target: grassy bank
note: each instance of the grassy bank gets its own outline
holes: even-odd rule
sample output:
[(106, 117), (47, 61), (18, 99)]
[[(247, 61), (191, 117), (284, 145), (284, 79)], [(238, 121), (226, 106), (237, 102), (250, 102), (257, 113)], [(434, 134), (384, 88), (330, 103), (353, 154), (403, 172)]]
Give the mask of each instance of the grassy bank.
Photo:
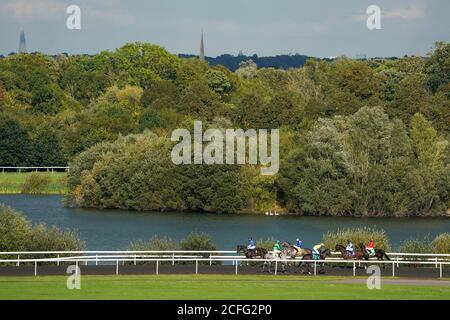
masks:
[(32, 175), (42, 178), (47, 181), (40, 189), (36, 194), (66, 194), (66, 173), (62, 172), (53, 172), (55, 173), (48, 172), (30, 173), (6, 172), (4, 173), (0, 173), (0, 194), (19, 194), (23, 191), (25, 183), (29, 180)]
[(334, 281), (342, 278), (332, 277), (309, 278), (301, 277), (268, 276), (194, 275), (162, 275), (158, 276), (81, 276), (81, 290), (67, 290), (66, 285), (67, 277), (62, 276), (48, 277), (24, 277), (18, 278), (0, 277), (0, 299), (174, 299), (179, 300), (194, 299), (297, 299), (301, 300), (314, 299), (442, 299), (448, 299), (450, 295), (450, 287), (403, 285), (387, 284), (382, 286), (382, 290), (368, 290), (365, 284), (341, 283)]

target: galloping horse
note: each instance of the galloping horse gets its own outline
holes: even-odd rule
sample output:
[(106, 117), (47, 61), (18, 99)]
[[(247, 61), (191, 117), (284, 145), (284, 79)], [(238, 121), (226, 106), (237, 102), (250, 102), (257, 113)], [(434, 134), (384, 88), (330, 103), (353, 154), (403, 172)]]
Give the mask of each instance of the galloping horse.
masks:
[(335, 247), (335, 251), (341, 252), (341, 255), (344, 260), (364, 260), (362, 259), (368, 260), (368, 256), (364, 251), (358, 250), (355, 251), (355, 255), (353, 256), (347, 252), (346, 247), (342, 245), (338, 244)]
[(310, 249), (306, 248), (299, 248), (292, 245), (288, 242), (284, 241), (282, 245), (287, 251), (287, 255), (291, 257), (292, 258), (302, 257), (307, 254), (311, 254), (312, 252)]
[[(375, 248), (374, 251), (375, 251), (375, 255), (374, 256), (370, 256), (370, 255), (364, 244), (360, 243), (359, 245), (365, 256), (367, 256), (367, 260), (368, 259), (372, 257), (376, 257), (378, 261), (379, 260), (384, 260), (385, 257), (386, 259), (386, 260), (390, 261), (390, 259), (387, 255), (385, 251), (382, 249)], [(384, 267), (384, 264), (383, 265)]]
[[(264, 259), (271, 260), (279, 261), (279, 260), (284, 260), (282, 261), (280, 261), (281, 266), (281, 272), (285, 272), (286, 270), (286, 261), (284, 261), (286, 259), (288, 258), (286, 249), (285, 249), (279, 254), (278, 254), (272, 251), (273, 252), (267, 252), (264, 257)], [(268, 271), (270, 274), (271, 270), (271, 265), (272, 261), (265, 261), (263, 265), (262, 273), (263, 271), (264, 273), (266, 266), (268, 267)]]
[[(312, 252), (303, 256), (301, 260), (325, 260), (329, 255), (330, 257), (331, 253), (330, 249), (323, 249), (320, 254), (319, 259), (315, 259), (314, 254), (313, 256)], [(306, 265), (308, 274), (312, 275), (311, 274), (310, 268), (313, 263), (314, 262), (300, 262), (298, 266), (299, 267), (303, 266), (301, 265)], [(320, 271), (319, 269), (318, 273), (324, 273), (324, 262), (318, 263), (319, 267), (320, 265)], [(302, 270), (302, 273), (304, 273), (304, 270)]]
[(264, 248), (257, 248), (253, 251), (248, 250), (246, 246), (242, 245), (237, 245), (237, 250), (236, 248), (237, 253), (244, 253), (247, 259), (259, 258), (263, 258), (267, 253), (268, 251)]

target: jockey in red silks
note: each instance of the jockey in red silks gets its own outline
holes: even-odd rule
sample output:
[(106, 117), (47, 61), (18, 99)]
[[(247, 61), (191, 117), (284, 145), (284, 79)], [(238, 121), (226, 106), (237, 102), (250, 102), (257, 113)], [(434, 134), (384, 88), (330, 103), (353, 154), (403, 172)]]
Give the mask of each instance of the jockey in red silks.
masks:
[(366, 245), (366, 249), (368, 252), (370, 256), (376, 255), (375, 254), (375, 247), (374, 249), (375, 245), (373, 239), (371, 239), (369, 243)]

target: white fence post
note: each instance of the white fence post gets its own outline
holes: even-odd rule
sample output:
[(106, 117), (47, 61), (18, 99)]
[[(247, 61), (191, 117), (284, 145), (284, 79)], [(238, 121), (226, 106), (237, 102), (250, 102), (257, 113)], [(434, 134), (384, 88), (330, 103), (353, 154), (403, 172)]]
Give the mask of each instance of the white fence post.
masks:
[(173, 253), (172, 256), (172, 265), (176, 264), (175, 263), (175, 253)]
[(317, 264), (315, 260), (314, 262), (314, 276), (318, 275), (317, 274)]
[(353, 275), (355, 278), (356, 274), (356, 265), (354, 261), (353, 263)]
[(57, 259), (57, 266), (61, 265), (60, 264), (60, 260), (59, 262), (60, 255), (58, 253), (57, 257), (58, 261)]
[(392, 277), (395, 277), (395, 264), (393, 261), (392, 266)]
[(159, 260), (156, 260), (156, 275), (160, 274), (159, 273)]
[(440, 263), (440, 277), (441, 279), (443, 275), (442, 274), (442, 263)]
[(278, 264), (276, 259), (275, 262), (275, 269), (274, 274), (277, 275), (277, 270)]
[(198, 273), (198, 260), (196, 260), (196, 276)]
[(20, 266), (20, 255), (17, 256), (17, 261), (16, 266)]
[(238, 264), (236, 260), (234, 260), (235, 268), (235, 273), (237, 276), (238, 272)]
[(117, 258), (116, 263), (116, 275), (120, 274), (119, 273), (119, 261)]
[(96, 254), (96, 261), (95, 259), (96, 263), (95, 265), (98, 266), (98, 254)]
[(134, 258), (134, 265), (137, 265), (137, 259), (136, 261), (137, 257), (135, 253)]
[(37, 276), (37, 261), (35, 261), (35, 266), (34, 275)]

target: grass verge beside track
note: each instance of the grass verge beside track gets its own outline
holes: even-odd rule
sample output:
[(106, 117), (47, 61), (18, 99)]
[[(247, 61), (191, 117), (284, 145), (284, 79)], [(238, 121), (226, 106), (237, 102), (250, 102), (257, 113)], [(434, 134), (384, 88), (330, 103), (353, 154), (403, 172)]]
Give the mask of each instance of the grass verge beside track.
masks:
[[(27, 178), (31, 173), (29, 172), (22, 173), (14, 172), (6, 172), (4, 173), (0, 172), (0, 194), (22, 194), (22, 188)], [(66, 194), (66, 188), (65, 183), (66, 173), (62, 172), (39, 172), (38, 174), (48, 177), (50, 182), (44, 188), (40, 194)]]
[(66, 286), (67, 277), (61, 276), (39, 277), (0, 277), (0, 299), (149, 299), (173, 299), (177, 300), (192, 299), (229, 299), (233, 300), (246, 299), (297, 299), (301, 300), (314, 299), (368, 299), (372, 300), (383, 299), (450, 299), (450, 287), (413, 285), (382, 284), (382, 290), (368, 290), (365, 284), (340, 283), (336, 280), (343, 280), (349, 278), (323, 276), (315, 278), (257, 275), (253, 276), (235, 275), (149, 275), (145, 276), (81, 276), (81, 290), (68, 290)]

